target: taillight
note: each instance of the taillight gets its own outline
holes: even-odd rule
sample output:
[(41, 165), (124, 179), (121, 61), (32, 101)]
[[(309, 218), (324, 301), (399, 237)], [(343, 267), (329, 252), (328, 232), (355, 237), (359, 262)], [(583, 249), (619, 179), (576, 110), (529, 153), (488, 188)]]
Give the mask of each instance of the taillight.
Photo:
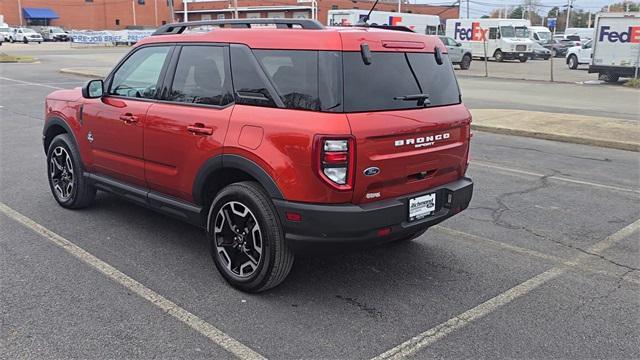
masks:
[(318, 173), (323, 180), (333, 187), (339, 190), (351, 190), (353, 186), (355, 163), (355, 147), (353, 138), (339, 138), (319, 137), (316, 142), (316, 147), (315, 156), (317, 157)]

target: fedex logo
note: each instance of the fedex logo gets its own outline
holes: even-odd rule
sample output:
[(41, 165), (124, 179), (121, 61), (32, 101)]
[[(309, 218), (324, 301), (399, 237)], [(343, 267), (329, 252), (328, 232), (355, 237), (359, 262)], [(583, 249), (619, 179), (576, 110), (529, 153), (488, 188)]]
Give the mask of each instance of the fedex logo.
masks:
[(640, 43), (640, 26), (630, 26), (626, 32), (610, 31), (610, 26), (601, 26), (599, 36), (599, 42), (603, 42), (605, 38), (610, 42), (614, 43), (619, 41), (621, 43)]
[(388, 24), (392, 26), (395, 26), (402, 22), (402, 17), (398, 16), (389, 16), (389, 20)]
[(455, 26), (454, 35), (454, 39), (458, 40), (479, 41), (486, 41), (486, 34), (489, 29), (481, 29), (479, 22), (472, 22), (472, 27), (469, 29), (461, 27), (461, 23), (456, 21)]

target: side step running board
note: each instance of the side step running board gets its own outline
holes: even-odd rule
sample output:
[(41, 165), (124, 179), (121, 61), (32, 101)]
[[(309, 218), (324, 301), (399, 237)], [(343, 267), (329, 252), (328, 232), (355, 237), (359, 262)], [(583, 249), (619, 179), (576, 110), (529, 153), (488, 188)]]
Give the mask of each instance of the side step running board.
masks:
[(126, 183), (101, 175), (85, 172), (84, 176), (90, 180), (96, 188), (109, 192), (138, 204), (190, 223), (200, 227), (204, 227), (202, 215), (202, 208), (196, 205), (143, 188), (130, 185)]

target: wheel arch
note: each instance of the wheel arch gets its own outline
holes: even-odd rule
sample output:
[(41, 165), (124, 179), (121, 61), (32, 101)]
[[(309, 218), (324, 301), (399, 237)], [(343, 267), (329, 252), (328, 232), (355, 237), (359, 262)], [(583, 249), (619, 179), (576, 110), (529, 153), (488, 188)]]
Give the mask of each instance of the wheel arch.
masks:
[(58, 117), (50, 117), (47, 121), (44, 127), (43, 132), (43, 145), (45, 153), (46, 153), (51, 142), (55, 136), (66, 133), (70, 136), (77, 146), (77, 142), (75, 136), (71, 128), (62, 118)]
[(222, 154), (211, 158), (205, 162), (198, 172), (195, 179), (192, 192), (194, 202), (199, 205), (206, 206), (221, 189), (229, 184), (241, 181), (254, 181), (260, 184), (265, 190), (271, 198), (284, 199), (284, 197), (273, 178), (263, 169), (253, 161), (241, 156), (232, 154)]

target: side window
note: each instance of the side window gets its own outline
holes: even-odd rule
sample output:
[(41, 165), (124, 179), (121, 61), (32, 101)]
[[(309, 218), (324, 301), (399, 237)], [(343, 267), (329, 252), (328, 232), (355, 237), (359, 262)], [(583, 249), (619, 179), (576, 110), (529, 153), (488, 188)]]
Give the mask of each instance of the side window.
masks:
[(320, 110), (320, 102), (318, 92), (318, 51), (312, 51), (268, 50), (255, 50), (254, 52), (267, 75), (274, 85), (278, 94), (287, 108), (293, 109), (316, 110)]
[(160, 75), (168, 54), (170, 50), (170, 46), (153, 46), (140, 49), (130, 56), (114, 74), (108, 93), (114, 95), (136, 98), (143, 98), (150, 99), (155, 97), (157, 90), (157, 86)]
[(233, 101), (229, 71), (227, 47), (217, 46), (184, 46), (181, 51), (175, 72), (170, 92), (167, 100), (188, 103), (215, 105), (227, 105)]
[(498, 28), (494, 27), (491, 27), (489, 30), (489, 39), (495, 39), (499, 38), (498, 35)]
[(259, 65), (252, 53), (247, 46), (231, 45), (231, 59), (233, 79), (233, 84), (237, 104), (273, 107), (279, 107), (271, 95), (272, 86), (270, 86), (269, 81), (261, 70)]

